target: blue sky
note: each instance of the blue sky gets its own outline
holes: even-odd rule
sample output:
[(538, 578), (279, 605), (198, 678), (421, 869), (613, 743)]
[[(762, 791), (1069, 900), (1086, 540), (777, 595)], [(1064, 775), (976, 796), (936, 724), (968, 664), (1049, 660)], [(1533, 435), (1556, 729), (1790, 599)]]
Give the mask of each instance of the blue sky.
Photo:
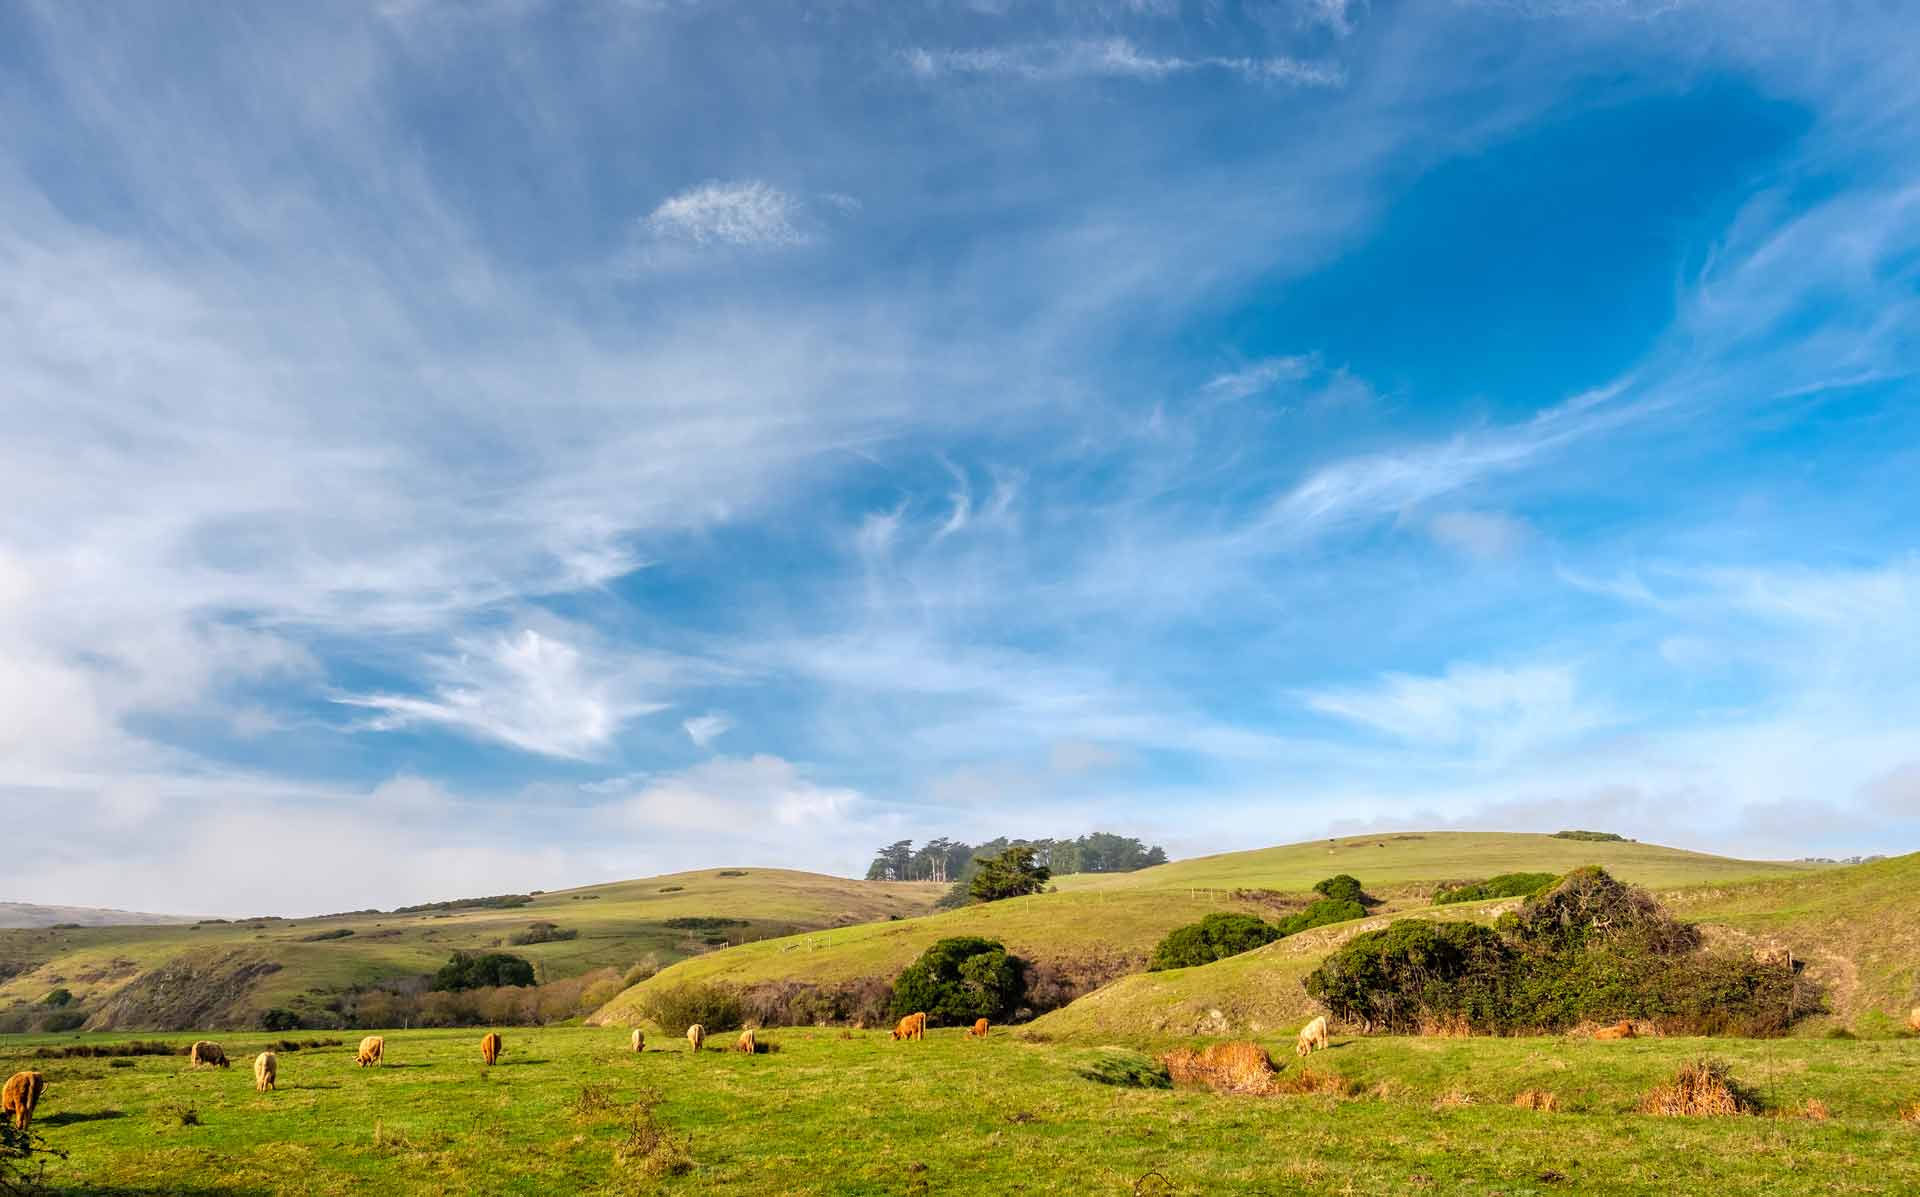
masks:
[(1384, 827), (1600, 828), (1696, 848), (1777, 857), (1920, 847), (1920, 171), (1920, 39), (1895, 7), (1669, 1), (746, 3), (741, 0), (396, 0), (372, 6), (10, 4), (0, 21), (0, 795), (35, 814), (0, 897), (217, 913), (310, 912), (745, 863), (860, 872), (874, 846), (901, 837), (1132, 833), (1187, 855)]

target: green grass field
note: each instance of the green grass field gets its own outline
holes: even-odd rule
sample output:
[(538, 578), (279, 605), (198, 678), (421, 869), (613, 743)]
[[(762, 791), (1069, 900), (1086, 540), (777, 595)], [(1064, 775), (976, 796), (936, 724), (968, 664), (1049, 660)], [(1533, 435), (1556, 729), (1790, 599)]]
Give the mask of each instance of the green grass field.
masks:
[[(213, 922), (191, 926), (0, 930), (0, 1009), (36, 1002), (57, 986), (67, 987), (88, 1009), (100, 1009), (151, 970), (183, 958), (212, 968), (262, 961), (280, 967), (227, 993), (218, 1012), (188, 1026), (249, 1026), (258, 1012), (272, 1006), (297, 1006), (317, 994), (435, 970), (455, 949), (485, 950), (539, 920), (580, 932), (578, 938), (507, 949), (534, 961), (546, 980), (578, 975), (604, 966), (623, 969), (650, 954), (666, 964), (709, 949), (696, 935), (664, 926), (669, 918), (716, 915), (748, 921), (724, 932), (735, 941), (929, 911), (943, 888), (929, 883), (873, 883), (788, 870), (755, 868), (733, 877), (711, 869), (537, 895), (526, 907), (292, 920)], [(155, 1026), (135, 1013), (95, 1021), (96, 1028)], [(308, 936), (350, 930), (350, 937), (314, 941)]]
[[(923, 1043), (892, 1043), (883, 1032), (766, 1031), (780, 1051), (751, 1057), (711, 1049), (695, 1058), (678, 1039), (630, 1054), (623, 1029), (507, 1030), (504, 1063), (488, 1071), (479, 1062), (478, 1031), (388, 1032), (388, 1067), (356, 1069), (348, 1046), (282, 1054), (278, 1092), (255, 1094), (247, 1060), (265, 1036), (223, 1035), (234, 1069), (190, 1071), (183, 1056), (139, 1057), (125, 1069), (98, 1058), (35, 1060), (31, 1051), (52, 1038), (0, 1040), (0, 1073), (34, 1064), (50, 1079), (35, 1125), (71, 1156), (48, 1171), (56, 1192), (101, 1194), (408, 1193), (430, 1194), (681, 1193), (791, 1194), (1172, 1193), (1438, 1194), (1905, 1193), (1920, 1191), (1920, 1126), (1898, 1121), (1897, 1110), (1920, 1096), (1920, 1040), (1856, 1041), (1339, 1039), (1309, 1065), (1344, 1077), (1353, 1096), (1253, 1097), (1107, 1087), (1077, 1074), (1114, 1049), (995, 1036), (982, 1043), (939, 1028)], [(1665, 1119), (1633, 1113), (1641, 1093), (1702, 1051), (1723, 1059), (1764, 1104), (1757, 1116)], [(669, 1146), (626, 1156), (639, 1105)], [(1539, 1113), (1508, 1104), (1524, 1088), (1555, 1093), (1561, 1112)], [(1830, 1120), (1801, 1116), (1809, 1097), (1827, 1104)], [(1293, 1070), (1288, 1037), (1264, 1041)], [(658, 1169), (683, 1153), (687, 1172)]]

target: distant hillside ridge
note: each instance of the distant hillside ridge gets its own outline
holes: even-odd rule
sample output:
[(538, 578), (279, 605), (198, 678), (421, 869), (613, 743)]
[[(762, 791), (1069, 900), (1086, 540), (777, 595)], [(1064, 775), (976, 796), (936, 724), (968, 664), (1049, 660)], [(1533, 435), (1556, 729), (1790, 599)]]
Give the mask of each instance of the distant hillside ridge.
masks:
[[(418, 1020), (411, 1005), (455, 952), (506, 952), (531, 962), (538, 988), (493, 995), (481, 1021), (545, 1021), (589, 1012), (625, 986), (624, 978), (725, 946), (767, 937), (916, 916), (930, 911), (944, 887), (930, 883), (870, 882), (783, 869), (746, 867), (706, 869), (567, 890), (431, 903), (405, 912), (358, 912), (309, 918), (211, 919), (140, 925), (77, 925), (69, 918), (30, 928), (0, 930), (0, 1031), (240, 1029), (259, 1027), (329, 1029), (357, 1026), (367, 1019)], [(442, 1008), (433, 1017), (461, 1018)]]
[(43, 928), (70, 924), (84, 927), (180, 925), (198, 921), (196, 917), (128, 911), (110, 908), (46, 905), (21, 902), (0, 901), (0, 929)]

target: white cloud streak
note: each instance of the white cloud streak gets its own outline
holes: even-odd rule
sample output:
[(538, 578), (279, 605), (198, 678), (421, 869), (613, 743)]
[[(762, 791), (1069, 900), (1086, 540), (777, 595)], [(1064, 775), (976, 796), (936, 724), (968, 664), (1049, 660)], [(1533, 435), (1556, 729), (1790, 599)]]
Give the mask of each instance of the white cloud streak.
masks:
[(645, 227), (654, 237), (703, 245), (713, 244), (760, 249), (791, 247), (804, 244), (810, 239), (795, 225), (800, 211), (799, 201), (761, 180), (728, 182), (709, 181), (663, 200), (645, 220)]
[(1216, 72), (1236, 76), (1249, 82), (1336, 89), (1346, 83), (1346, 73), (1338, 64), (1306, 62), (1285, 57), (1157, 55), (1143, 50), (1127, 38), (1061, 41), (977, 49), (911, 49), (903, 57), (912, 73), (927, 80), (947, 76), (1007, 76), (1039, 82), (1095, 78), (1112, 78), (1151, 82), (1191, 73)]

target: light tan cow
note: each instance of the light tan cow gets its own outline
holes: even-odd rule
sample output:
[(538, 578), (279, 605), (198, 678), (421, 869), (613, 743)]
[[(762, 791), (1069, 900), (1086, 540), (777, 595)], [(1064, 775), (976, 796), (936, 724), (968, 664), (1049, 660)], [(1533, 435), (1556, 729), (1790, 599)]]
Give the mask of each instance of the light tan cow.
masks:
[(1326, 1050), (1328, 1046), (1328, 1020), (1323, 1014), (1314, 1018), (1301, 1029), (1296, 1040), (1296, 1055), (1302, 1057), (1308, 1056), (1315, 1050)]
[(37, 1071), (22, 1071), (11, 1076), (0, 1090), (0, 1116), (10, 1116), (15, 1129), (23, 1131), (28, 1129), (35, 1109), (46, 1085), (44, 1075)]
[(355, 1062), (362, 1067), (382, 1064), (384, 1052), (384, 1037), (371, 1035), (363, 1038), (359, 1045)]
[(988, 1036), (989, 1028), (989, 1021), (984, 1018), (978, 1018), (968, 1032), (968, 1037), (983, 1039)]
[(1913, 1031), (1920, 1032), (1920, 1007), (1915, 1007), (1909, 1011), (1907, 1022), (1908, 1028)]
[(704, 1027), (697, 1023), (689, 1026), (686, 1033), (686, 1037), (689, 1043), (691, 1052), (697, 1053), (702, 1050), (706, 1035)]
[(190, 1067), (215, 1066), (225, 1069), (231, 1066), (219, 1044), (203, 1040), (194, 1042), (189, 1051)]
[(754, 1031), (750, 1028), (742, 1030), (736, 1042), (736, 1050), (744, 1054), (755, 1054), (758, 1050)]
[(501, 1036), (497, 1033), (490, 1032), (483, 1036), (481, 1043), (481, 1050), (484, 1064), (490, 1067), (496, 1063), (503, 1049)]
[(901, 1019), (891, 1034), (892, 1039), (897, 1040), (924, 1039), (927, 1015), (923, 1012), (915, 1012)]
[(643, 1030), (636, 1028), (632, 1031), (631, 1038), (632, 1051), (636, 1053), (640, 1053), (644, 1051), (644, 1044), (645, 1042)]
[(1631, 1020), (1622, 1020), (1614, 1025), (1597, 1029), (1593, 1033), (1592, 1038), (1596, 1040), (1620, 1040), (1636, 1038), (1636, 1034)]
[(257, 1092), (265, 1092), (276, 1089), (277, 1071), (277, 1057), (273, 1051), (263, 1051), (256, 1056), (254, 1063), (254, 1072)]

